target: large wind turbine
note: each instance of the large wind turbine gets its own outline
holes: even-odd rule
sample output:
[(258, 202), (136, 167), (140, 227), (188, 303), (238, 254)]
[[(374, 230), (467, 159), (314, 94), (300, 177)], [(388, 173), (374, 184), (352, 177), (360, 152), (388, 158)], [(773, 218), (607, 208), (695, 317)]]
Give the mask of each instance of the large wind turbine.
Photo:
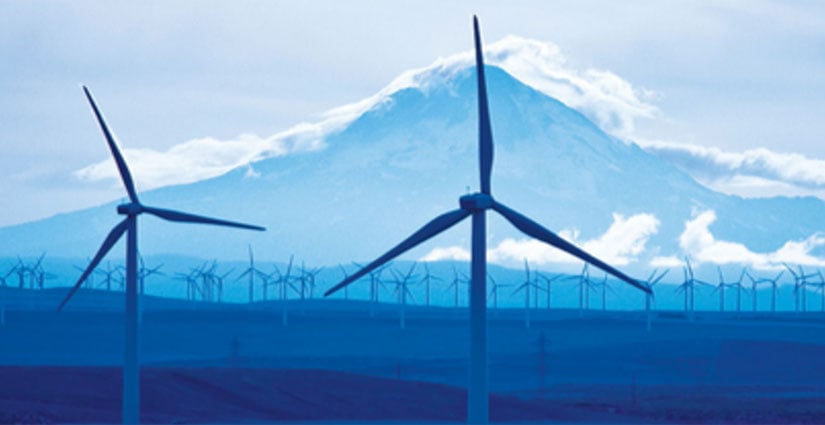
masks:
[(525, 216), (492, 198), (490, 183), (493, 159), (493, 142), (487, 96), (483, 58), (478, 20), (473, 18), (479, 113), (479, 159), (481, 192), (462, 196), (459, 200), (460, 208), (438, 216), (383, 255), (326, 292), (327, 296), (356, 281), (374, 269), (453, 226), (472, 215), (472, 234), (470, 308), (470, 353), (467, 422), (472, 423), (487, 423), (489, 417), (486, 298), (486, 212), (490, 209), (496, 211), (522, 232), (594, 265), (608, 272), (645, 292), (650, 292), (647, 287), (563, 239)]
[(62, 309), (113, 246), (127, 233), (126, 254), (126, 281), (125, 336), (122, 417), (123, 423), (139, 423), (139, 396), (138, 329), (138, 294), (137, 219), (140, 214), (147, 213), (169, 221), (208, 224), (264, 231), (263, 227), (194, 215), (182, 212), (143, 205), (138, 198), (131, 174), (123, 157), (120, 152), (114, 139), (87, 87), (83, 86), (83, 90), (107, 142), (129, 197), (129, 202), (118, 206), (117, 213), (126, 217), (112, 229), (90, 263), (60, 305), (58, 311)]

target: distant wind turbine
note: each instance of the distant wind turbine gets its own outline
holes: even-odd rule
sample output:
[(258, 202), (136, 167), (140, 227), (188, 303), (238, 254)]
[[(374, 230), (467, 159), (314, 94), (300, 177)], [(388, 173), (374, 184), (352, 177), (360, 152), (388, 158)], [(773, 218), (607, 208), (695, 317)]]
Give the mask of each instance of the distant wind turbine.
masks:
[(524, 301), (525, 325), (525, 329), (530, 329), (530, 292), (532, 288), (538, 288), (537, 283), (533, 280), (531, 280), (531, 275), (529, 265), (526, 259), (524, 260), (525, 272), (525, 281), (521, 285), (517, 286), (512, 295), (514, 295), (523, 290), (525, 298)]
[(522, 232), (594, 265), (608, 272), (645, 292), (650, 292), (647, 287), (589, 254), (530, 219), (493, 198), (490, 185), (493, 157), (493, 141), (488, 102), (482, 49), (477, 17), (473, 17), (479, 116), (479, 144), (480, 192), (463, 196), (459, 200), (460, 208), (438, 216), (386, 253), (326, 292), (329, 295), (354, 282), (374, 269), (457, 224), (472, 215), (472, 239), (471, 262), (469, 376), (467, 422), (472, 423), (488, 423), (489, 416), (486, 281), (486, 212), (491, 209), (497, 212)]
[(429, 268), (427, 262), (424, 262), (424, 266), (425, 272), (420, 281), (425, 284), (425, 306), (430, 307), (430, 289), (432, 281), (441, 281), (441, 278), (431, 274)]
[(488, 295), (488, 304), (490, 299), (492, 300), (494, 309), (498, 309), (498, 300), (499, 296), (498, 296), (500, 288), (506, 288), (512, 285), (506, 284), (500, 284), (496, 282), (492, 275), (488, 271), (488, 277), (490, 281), (491, 285), (491, 289)]
[(402, 273), (391, 270), (394, 277), (395, 288), (394, 291), (396, 294), (399, 307), (399, 322), (401, 330), (406, 328), (406, 316), (407, 296), (414, 298), (409, 288), (410, 281), (415, 279), (413, 273), (416, 266), (416, 262), (413, 262), (407, 273)]
[(692, 266), (689, 257), (685, 256), (685, 266), (683, 267), (684, 277), (684, 282), (676, 288), (676, 292), (682, 292), (684, 295), (684, 310), (688, 315), (690, 320), (693, 321), (695, 312), (695, 288), (697, 284), (712, 287), (713, 285), (695, 278)]
[(757, 286), (760, 284), (767, 283), (771, 284), (771, 311), (775, 313), (776, 307), (777, 283), (784, 273), (782, 269), (773, 279), (767, 278), (755, 278), (749, 273), (745, 274), (752, 281), (752, 308), (753, 312), (757, 312)]
[(807, 279), (816, 277), (816, 273), (809, 274), (805, 274), (803, 267), (798, 265), (798, 273), (793, 270), (788, 264), (784, 263), (783, 264), (789, 272), (790, 272), (794, 279), (794, 294), (795, 312), (799, 312), (800, 310), (805, 313), (807, 305), (806, 294)]
[(656, 277), (657, 270), (655, 269), (648, 278), (646, 282), (648, 286), (651, 290), (651, 292), (645, 294), (646, 323), (646, 328), (647, 332), (650, 332), (652, 323), (652, 317), (651, 308), (654, 301), (653, 293), (652, 291), (655, 286), (670, 270), (667, 269)]
[(265, 281), (267, 276), (261, 271), (255, 267), (253, 251), (250, 243), (248, 246), (249, 266), (244, 272), (239, 275), (236, 281), (248, 276), (249, 280), (248, 293), (248, 302), (251, 304), (254, 300), (254, 278), (256, 275), (263, 280), (265, 286)]
[(124, 423), (138, 423), (140, 410), (139, 397), (138, 322), (138, 274), (137, 219), (140, 214), (147, 213), (168, 221), (208, 224), (264, 231), (262, 227), (201, 216), (144, 205), (139, 201), (131, 174), (124, 159), (89, 90), (84, 85), (83, 90), (101, 129), (116, 163), (119, 173), (129, 197), (129, 202), (118, 206), (117, 213), (126, 217), (111, 230), (93, 259), (58, 307), (59, 312), (74, 295), (104, 257), (126, 232), (127, 236), (126, 247), (126, 279), (125, 334), (122, 417)]
[(588, 263), (585, 263), (583, 267), (582, 271), (578, 280), (579, 296), (579, 317), (583, 316), (584, 309), (589, 309), (590, 292), (593, 287), (593, 283), (590, 277)]
[(469, 283), (469, 280), (465, 274), (461, 273), (456, 270), (455, 266), (453, 266), (453, 279), (447, 289), (448, 290), (452, 289), (454, 293), (454, 308), (457, 310), (459, 306), (460, 285)]
[(552, 293), (552, 285), (554, 281), (569, 279), (570, 277), (563, 274), (558, 274), (554, 276), (549, 278), (540, 273), (536, 272), (537, 278), (543, 280), (546, 285), (546, 307), (548, 310), (551, 309)]
[[(369, 273), (370, 277), (370, 290), (369, 294), (370, 300), (370, 317), (375, 317), (375, 308), (379, 301), (380, 289), (384, 287), (384, 291), (388, 290), (381, 279), (381, 274), (386, 268), (390, 266), (390, 262)], [(356, 262), (351, 263), (358, 268), (363, 268), (363, 265)], [(349, 276), (345, 271), (345, 279)], [(347, 288), (344, 289), (346, 295)]]

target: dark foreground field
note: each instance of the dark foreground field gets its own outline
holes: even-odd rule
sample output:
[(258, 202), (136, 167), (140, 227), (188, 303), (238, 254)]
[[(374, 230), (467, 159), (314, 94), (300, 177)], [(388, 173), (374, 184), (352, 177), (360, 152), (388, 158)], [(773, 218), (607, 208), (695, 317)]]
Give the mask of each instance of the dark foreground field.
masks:
[[(142, 422), (157, 423), (355, 422), (462, 422), (465, 418), (465, 393), (463, 389), (438, 384), (374, 377), (334, 371), (212, 368), (153, 368), (142, 370)], [(577, 401), (560, 398), (523, 400), (512, 396), (493, 395), (491, 399), (491, 418), (493, 422), (685, 423), (822, 423), (825, 419), (825, 405), (816, 397), (795, 396), (781, 399), (752, 397), (753, 388), (709, 388), (685, 394), (676, 388), (647, 388), (644, 399), (627, 399), (625, 389), (597, 386), (580, 386), (565, 389), (582, 395)], [(0, 423), (114, 423), (120, 420), (120, 369), (108, 367), (0, 367)]]
[[(398, 305), (380, 304), (374, 311), (364, 302), (333, 300), (245, 305), (189, 303), (147, 297), (140, 332), (140, 357), (142, 364), (142, 420), (157, 423), (382, 422), (463, 422), (465, 417), (468, 332), (467, 309), (409, 307), (404, 328), (400, 327)], [(491, 415), (494, 422), (577, 423), (825, 423), (825, 312), (789, 313), (701, 312), (692, 320), (678, 311), (655, 311), (652, 330), (646, 331), (644, 312), (579, 311), (559, 309), (533, 311), (528, 327), (521, 309), (490, 309), (489, 320)], [(110, 423), (120, 421), (121, 369), (123, 358), (123, 316), (119, 294), (81, 292), (65, 312), (55, 313), (62, 291), (7, 291), (9, 307), (0, 319), (0, 423)]]

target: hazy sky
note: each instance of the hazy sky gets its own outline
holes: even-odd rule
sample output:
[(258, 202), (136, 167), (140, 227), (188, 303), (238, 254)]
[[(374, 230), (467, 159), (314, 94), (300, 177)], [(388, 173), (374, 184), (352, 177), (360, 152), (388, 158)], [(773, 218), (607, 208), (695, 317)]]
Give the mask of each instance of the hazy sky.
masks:
[(825, 3), (813, 1), (782, 2), (750, 1), (625, 1), (397, 2), (254, 2), (40, 2), (0, 1), (0, 200), (0, 225), (13, 224), (96, 204), (122, 196), (117, 182), (81, 180), (74, 173), (109, 156), (80, 88), (80, 83), (90, 86), (122, 145), (131, 148), (163, 151), (191, 139), (209, 137), (225, 141), (249, 132), (265, 137), (299, 123), (317, 121), (323, 111), (373, 95), (402, 72), (472, 48), (471, 14), (480, 15), (485, 41), (491, 43), (511, 34), (557, 44), (571, 69), (610, 71), (634, 85), (658, 111), (654, 117), (636, 120), (630, 137), (672, 161), (696, 166), (695, 174), (721, 189), (752, 196), (776, 193), (789, 185), (789, 193), (825, 194), (825, 118)]

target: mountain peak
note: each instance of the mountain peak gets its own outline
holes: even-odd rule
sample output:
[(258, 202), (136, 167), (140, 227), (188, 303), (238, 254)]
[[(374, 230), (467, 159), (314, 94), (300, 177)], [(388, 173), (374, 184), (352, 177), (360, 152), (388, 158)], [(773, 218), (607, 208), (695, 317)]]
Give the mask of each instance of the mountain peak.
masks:
[[(627, 81), (608, 71), (589, 69), (580, 71), (570, 67), (559, 46), (553, 43), (509, 35), (501, 40), (484, 47), (486, 65), (500, 68), (517, 80), (559, 101), (583, 114), (605, 131), (621, 138), (627, 138), (633, 129), (635, 119), (652, 117), (659, 113), (657, 108), (646, 101), (653, 96), (651, 91), (635, 88)], [(396, 93), (409, 88), (417, 89), (425, 93), (442, 88), (449, 88), (458, 77), (469, 72), (474, 65), (474, 54), (472, 49), (446, 57), (440, 57), (428, 66), (407, 71), (401, 74), (376, 94), (364, 100), (333, 109), (325, 114), (325, 118), (342, 124), (350, 122), (367, 111), (387, 101)]]

